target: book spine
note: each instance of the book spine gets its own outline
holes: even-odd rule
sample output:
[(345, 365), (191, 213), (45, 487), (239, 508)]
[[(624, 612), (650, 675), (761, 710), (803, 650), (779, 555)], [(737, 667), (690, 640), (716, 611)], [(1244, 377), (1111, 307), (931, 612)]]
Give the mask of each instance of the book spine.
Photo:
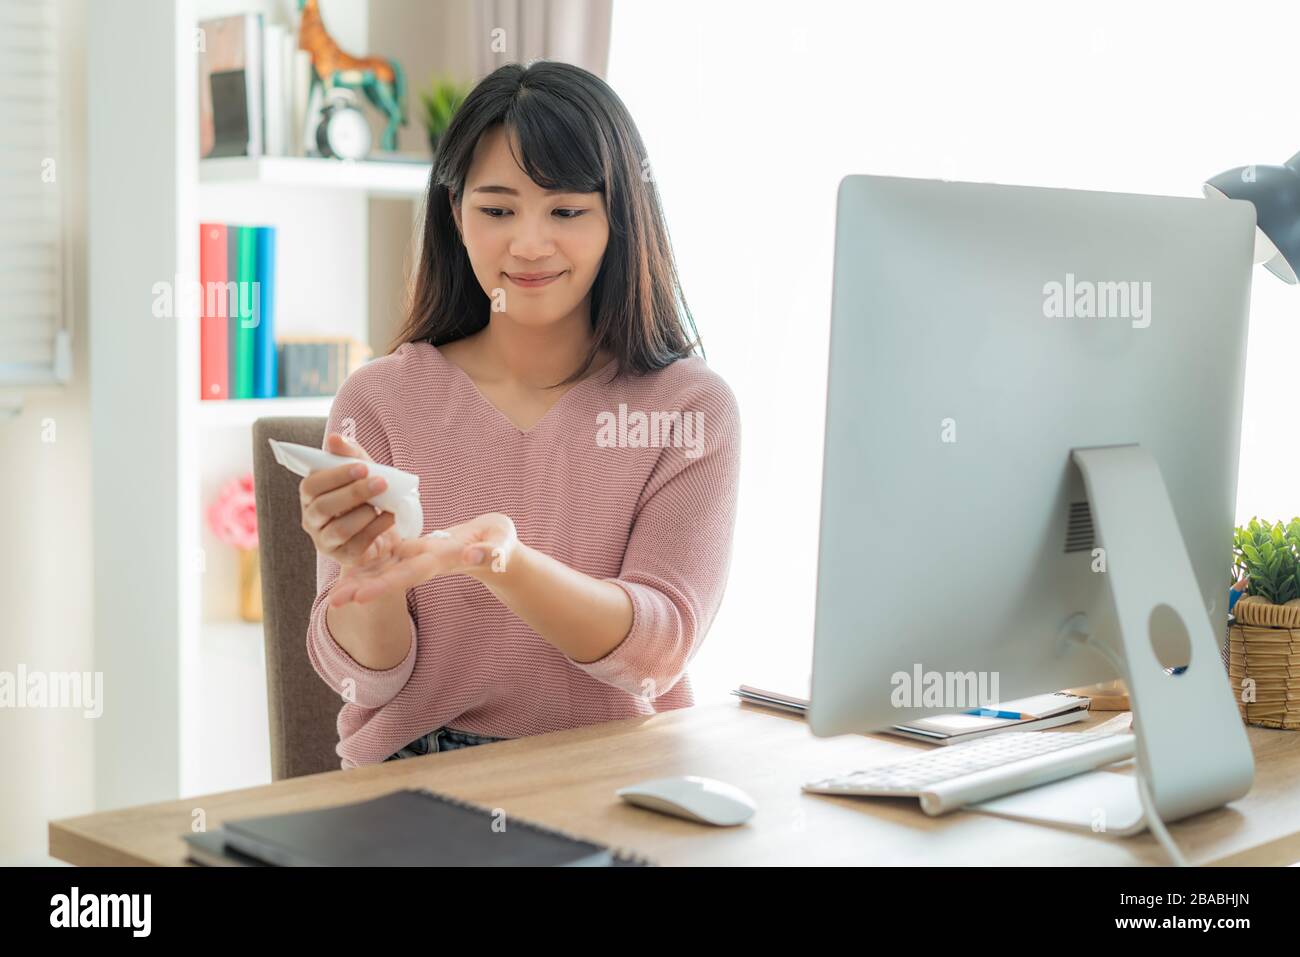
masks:
[(264, 117), (262, 108), (264, 83), (263, 54), (263, 20), (261, 14), (247, 14), (245, 20), (245, 71), (247, 110), (249, 130), (248, 157), (260, 157), (265, 155)]
[(240, 322), (241, 289), (239, 279), (239, 255), (241, 226), (227, 224), (227, 289), (234, 295), (228, 295), (226, 304), (227, 356), (227, 399), (236, 398), (237, 361), (238, 347), (237, 339)]
[(306, 127), (308, 120), (308, 105), (312, 85), (313, 67), (310, 52), (295, 47), (292, 51), (291, 67), (292, 81), (291, 128), (293, 156), (305, 156), (309, 151), (309, 139)]
[(282, 31), (281, 46), (279, 52), (282, 90), (280, 104), (282, 117), (281, 124), (281, 134), (284, 146), (284, 155), (289, 156), (297, 155), (293, 126), (293, 83), (294, 58), (296, 51), (296, 35), (292, 28)]
[(271, 398), (277, 395), (276, 349), (275, 344), (276, 241), (277, 233), (274, 227), (260, 226), (255, 229), (256, 247), (256, 269), (258, 298), (258, 320), (254, 328), (253, 395), (258, 398)]
[(329, 388), (330, 394), (337, 394), (342, 382), (343, 357), (342, 359), (343, 344), (339, 342), (333, 342), (330, 348), (330, 367)]
[(310, 347), (310, 354), (309, 373), (310, 395), (317, 396), (325, 394), (324, 385), (325, 347), (320, 343), (313, 343)]
[(235, 377), (232, 397), (240, 399), (252, 398), (254, 394), (254, 365), (256, 325), (259, 319), (258, 289), (256, 285), (256, 271), (257, 231), (254, 227), (241, 227), (239, 237), (238, 279), (240, 292), (239, 299), (239, 320), (236, 339)]
[(286, 156), (286, 148), (284, 140), (285, 118), (285, 103), (283, 65), (283, 46), (285, 39), (286, 27), (269, 23), (263, 29), (263, 110), (266, 141), (265, 152), (267, 156)]
[(227, 399), (229, 390), (226, 292), (228, 240), (226, 226), (214, 223), (203, 223), (200, 227), (200, 327), (201, 400)]
[(286, 342), (281, 347), (281, 366), (284, 388), (284, 395), (294, 397), (304, 395), (302, 377), (302, 344), (294, 342)]

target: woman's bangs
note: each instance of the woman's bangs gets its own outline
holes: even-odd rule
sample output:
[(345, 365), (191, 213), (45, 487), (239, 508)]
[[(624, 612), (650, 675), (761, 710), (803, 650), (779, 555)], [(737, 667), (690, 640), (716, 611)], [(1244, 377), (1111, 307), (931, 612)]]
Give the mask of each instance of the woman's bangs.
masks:
[(591, 133), (579, 112), (536, 91), (531, 92), (511, 105), (504, 119), (505, 129), (513, 135), (510, 147), (514, 156), (513, 138), (517, 137), (521, 155), (515, 155), (515, 160), (533, 182), (543, 189), (556, 189), (579, 193), (605, 192), (604, 161), (600, 152), (599, 138)]

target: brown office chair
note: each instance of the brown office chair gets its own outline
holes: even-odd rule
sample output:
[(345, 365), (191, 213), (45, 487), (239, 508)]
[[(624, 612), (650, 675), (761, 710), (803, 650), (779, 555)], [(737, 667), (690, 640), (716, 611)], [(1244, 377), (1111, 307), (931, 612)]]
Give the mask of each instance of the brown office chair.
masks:
[(310, 538), (302, 528), (298, 487), (302, 479), (275, 461), (268, 438), (321, 448), (327, 419), (323, 417), (267, 417), (258, 419), (253, 425), (253, 457), (262, 587), (271, 761), (273, 781), (340, 768), (340, 759), (335, 750), (338, 740), (336, 722), (342, 701), (313, 670), (307, 655), (305, 634), (316, 591), (316, 553)]

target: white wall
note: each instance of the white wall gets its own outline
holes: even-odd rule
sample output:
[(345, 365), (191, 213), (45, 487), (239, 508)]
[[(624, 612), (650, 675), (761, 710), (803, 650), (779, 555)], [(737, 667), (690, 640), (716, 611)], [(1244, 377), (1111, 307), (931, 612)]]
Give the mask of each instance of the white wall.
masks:
[[(92, 671), (91, 596), (93, 573), (90, 546), (90, 441), (86, 303), (86, 240), (84, 60), (85, 0), (61, 0), (64, 34), (66, 111), (61, 128), (63, 150), (55, 169), (70, 233), (64, 261), (72, 273), (70, 312), (73, 334), (73, 377), (66, 387), (27, 391), (21, 415), (0, 420), (0, 522), (6, 536), (0, 562), (0, 670), (14, 672), (20, 662), (32, 671)], [(47, 820), (87, 812), (93, 799), (93, 723), (76, 710), (0, 710), (0, 860), (38, 860), (45, 854)], [(45, 441), (52, 427), (54, 442)]]
[[(714, 366), (738, 393), (744, 426), (740, 515), (727, 600), (692, 674), (700, 701), (746, 682), (806, 692), (811, 652), (835, 190), (843, 174), (866, 173), (1195, 196), (1204, 178), (1249, 163), (1280, 163), (1300, 149), (1300, 120), (1284, 106), (1293, 78), (1300, 6), (1275, 0), (1252, 4), (1246, 17), (1207, 2), (1089, 3), (993, 2), (884, 3), (661, 0), (652, 4), (618, 0), (609, 81), (628, 105), (648, 145), (654, 178), (662, 190), (686, 291)], [(1300, 345), (1300, 292), (1258, 268), (1254, 282), (1237, 517), (1300, 515), (1300, 450), (1295, 387)]]
[[(420, 93), (427, 88), (432, 77), (444, 74), (462, 83), (472, 83), (475, 64), (471, 46), (472, 12), (474, 0), (378, 0), (370, 5), (368, 54), (396, 59), (404, 68), (408, 85), (409, 124), (398, 132), (399, 151), (425, 154), (429, 152), (427, 131), (423, 125)], [(370, 111), (376, 144), (383, 127), (376, 111)], [(321, 9), (327, 28), (331, 29), (332, 9), (327, 2)]]

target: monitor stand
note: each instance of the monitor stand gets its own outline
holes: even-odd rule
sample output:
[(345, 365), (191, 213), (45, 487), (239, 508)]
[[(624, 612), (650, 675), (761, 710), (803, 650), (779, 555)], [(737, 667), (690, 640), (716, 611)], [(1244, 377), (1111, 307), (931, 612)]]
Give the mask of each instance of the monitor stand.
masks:
[[(1136, 737), (1137, 771), (1145, 779), (1154, 809), (1165, 823), (1220, 806), (1250, 791), (1255, 761), (1222, 661), (1221, 653), (1159, 467), (1149, 451), (1138, 445), (1074, 449), (1071, 457), (1082, 473), (1097, 539), (1104, 549), (1105, 567), (1117, 618), (1121, 648), (1104, 648), (1083, 620), (1073, 639), (1108, 656), (1128, 685)], [(1171, 674), (1166, 668), (1184, 663), (1187, 669)], [(1224, 542), (1225, 570), (1230, 543)]]
[[(1163, 836), (1162, 824), (1220, 806), (1249, 792), (1254, 776), (1253, 754), (1223, 666), (1219, 648), (1158, 465), (1148, 451), (1137, 445), (1073, 449), (1072, 456), (1083, 476), (1097, 539), (1104, 547), (1105, 567), (1116, 612), (1121, 649), (1108, 647), (1096, 637), (1084, 613), (1073, 615), (1062, 628), (1063, 653), (1097, 652), (1106, 658), (1128, 685), (1136, 740), (1136, 764), (1131, 775), (1096, 771), (970, 806), (970, 810), (1051, 824), (1077, 826), (1124, 837), (1148, 828), (1140, 790), (1143, 781), (1160, 822), (1151, 828)], [(1183, 664), (1186, 669), (1172, 675), (1166, 668)], [(1168, 664), (1162, 663), (1156, 649), (1164, 653)]]

